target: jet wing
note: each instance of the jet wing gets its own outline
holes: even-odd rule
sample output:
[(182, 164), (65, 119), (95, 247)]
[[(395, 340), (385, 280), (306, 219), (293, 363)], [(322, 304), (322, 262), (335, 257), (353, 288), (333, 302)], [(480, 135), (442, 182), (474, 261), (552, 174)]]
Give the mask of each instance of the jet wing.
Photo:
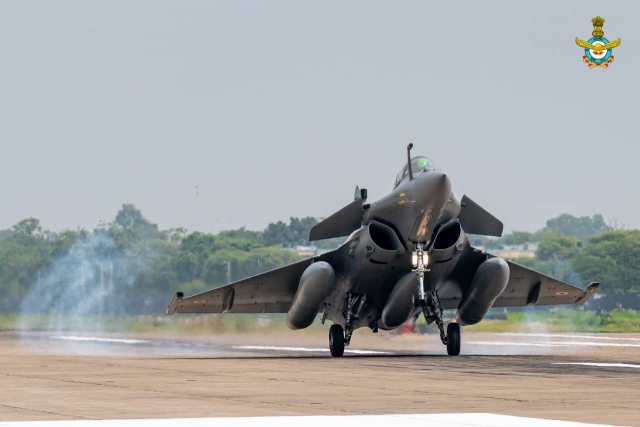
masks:
[[(507, 286), (504, 291), (495, 302), (492, 307), (505, 307), (554, 305), (571, 304), (580, 305), (584, 304), (600, 285), (596, 282), (592, 283), (584, 290), (580, 288), (527, 268), (516, 263), (506, 260), (510, 270), (510, 276)], [(496, 256), (474, 249), (466, 263), (455, 271), (449, 286), (443, 287), (439, 293), (440, 299), (444, 309), (457, 309), (466, 288), (471, 283), (474, 273), (480, 265), (485, 260)]]
[(177, 292), (167, 309), (166, 314), (171, 315), (176, 313), (287, 313), (299, 284), (300, 277), (306, 268), (315, 260), (329, 260), (334, 251), (273, 270), (185, 298), (181, 292)]
[(593, 294), (598, 287), (599, 283), (592, 283), (584, 290), (580, 288), (527, 268), (513, 262), (507, 260), (510, 270), (510, 277), (506, 289), (493, 305), (493, 307), (506, 307), (536, 305), (538, 306), (549, 305), (572, 304), (581, 305)]

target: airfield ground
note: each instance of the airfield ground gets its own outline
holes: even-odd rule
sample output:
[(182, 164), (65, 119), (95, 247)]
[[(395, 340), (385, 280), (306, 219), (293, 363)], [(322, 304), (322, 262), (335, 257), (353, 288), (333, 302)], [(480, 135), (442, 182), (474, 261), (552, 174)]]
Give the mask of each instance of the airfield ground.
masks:
[(157, 418), (187, 418), (233, 416), (391, 414), (481, 412), (603, 424), (640, 426), (640, 335), (570, 334), (553, 335), (543, 334), (513, 335), (464, 333), (462, 355), (454, 358), (447, 357), (437, 337), (432, 335), (392, 336), (357, 332), (351, 346), (343, 358), (334, 360), (327, 354), (325, 334), (298, 335), (294, 332), (275, 335), (236, 335), (209, 337), (150, 335), (129, 335), (55, 336), (48, 334), (0, 333), (0, 421)]

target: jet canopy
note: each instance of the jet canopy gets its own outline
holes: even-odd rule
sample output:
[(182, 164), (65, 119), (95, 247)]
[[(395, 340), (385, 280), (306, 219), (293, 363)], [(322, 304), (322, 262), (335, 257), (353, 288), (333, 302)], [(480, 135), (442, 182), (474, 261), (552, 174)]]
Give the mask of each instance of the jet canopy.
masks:
[[(412, 158), (411, 163), (411, 171), (414, 176), (428, 169), (432, 169), (436, 167), (432, 159), (423, 156), (420, 156)], [(404, 180), (408, 179), (408, 165), (405, 165), (400, 171), (397, 176), (394, 185), (394, 189), (398, 187)]]

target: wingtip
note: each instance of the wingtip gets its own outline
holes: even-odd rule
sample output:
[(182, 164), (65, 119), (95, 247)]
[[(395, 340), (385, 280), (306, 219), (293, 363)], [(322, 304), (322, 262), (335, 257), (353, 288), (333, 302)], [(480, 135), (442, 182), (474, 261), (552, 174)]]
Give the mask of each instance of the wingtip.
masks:
[(176, 311), (177, 305), (184, 296), (185, 295), (181, 292), (176, 292), (175, 296), (174, 296), (166, 310), (166, 315), (173, 315)]
[(575, 305), (580, 306), (582, 306), (595, 292), (599, 286), (601, 284), (598, 282), (593, 282), (589, 284), (585, 290), (584, 294), (575, 302)]

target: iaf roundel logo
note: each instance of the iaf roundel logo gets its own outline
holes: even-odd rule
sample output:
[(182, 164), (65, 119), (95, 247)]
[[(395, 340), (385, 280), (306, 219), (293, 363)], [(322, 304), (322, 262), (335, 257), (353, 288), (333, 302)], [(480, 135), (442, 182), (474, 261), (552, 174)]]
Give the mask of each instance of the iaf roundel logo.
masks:
[(583, 62), (587, 64), (589, 68), (599, 67), (606, 68), (613, 62), (614, 58), (612, 54), (612, 49), (620, 45), (621, 40), (619, 38), (611, 42), (608, 39), (604, 38), (604, 32), (602, 29), (605, 19), (598, 16), (592, 19), (594, 29), (592, 33), (593, 37), (586, 41), (576, 38), (575, 40), (576, 44), (584, 49), (585, 54), (583, 57)]
[[(599, 65), (607, 62), (611, 56), (612, 52), (610, 48), (603, 51), (596, 51), (592, 49), (585, 48), (585, 55), (589, 61), (597, 65)], [(590, 39), (589, 38), (588, 43), (594, 46), (601, 45), (605, 45), (609, 43), (607, 39), (603, 37), (594, 37)]]

